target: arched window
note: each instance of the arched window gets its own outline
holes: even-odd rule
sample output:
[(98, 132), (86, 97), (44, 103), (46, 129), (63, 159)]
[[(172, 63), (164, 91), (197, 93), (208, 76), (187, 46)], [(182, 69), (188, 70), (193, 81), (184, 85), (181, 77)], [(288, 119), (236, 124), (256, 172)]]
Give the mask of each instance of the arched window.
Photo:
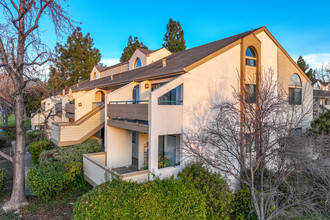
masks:
[(94, 79), (97, 79), (98, 77), (97, 73), (95, 71), (94, 73)]
[(140, 58), (136, 58), (135, 62), (134, 63), (134, 68), (138, 68), (141, 67), (142, 63), (141, 65), (141, 61)]
[(246, 50), (246, 55), (245, 53), (246, 59), (246, 64), (247, 66), (251, 66), (255, 67), (256, 65), (256, 54), (255, 50), (251, 47), (248, 47)]
[(301, 105), (302, 99), (302, 83), (300, 78), (298, 74), (297, 73), (293, 73), (290, 78), (289, 83), (289, 104), (294, 105)]

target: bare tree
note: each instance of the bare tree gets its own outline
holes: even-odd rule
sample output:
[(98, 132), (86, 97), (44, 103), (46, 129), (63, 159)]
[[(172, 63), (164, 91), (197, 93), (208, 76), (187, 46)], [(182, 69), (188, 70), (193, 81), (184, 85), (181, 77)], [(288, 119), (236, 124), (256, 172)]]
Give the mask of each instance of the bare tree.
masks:
[[(301, 172), (315, 163), (321, 154), (318, 152), (321, 141), (317, 142), (308, 138), (304, 138), (300, 136), (302, 124), (306, 124), (311, 117), (312, 105), (312, 98), (307, 104), (303, 96), (303, 105), (290, 105), (286, 94), (278, 87), (271, 71), (262, 74), (261, 83), (254, 96), (249, 90), (241, 89), (245, 91), (233, 91), (234, 101), (228, 101), (216, 104), (212, 107), (212, 118), (206, 126), (202, 126), (198, 131), (187, 130), (184, 135), (184, 151), (185, 157), (194, 159), (205, 164), (226, 176), (234, 183), (247, 186), (250, 190), (252, 202), (256, 216), (260, 219), (271, 219), (277, 216), (286, 215), (295, 208), (302, 207), (307, 208), (312, 212), (316, 212), (315, 195), (308, 195), (305, 189), (299, 189), (299, 183), (290, 180), (293, 175)], [(289, 102), (299, 104), (301, 100), (294, 100), (294, 95)], [(301, 93), (309, 95), (307, 90)], [(326, 174), (323, 178), (327, 178), (330, 174)], [(316, 172), (308, 172), (314, 175)], [(324, 174), (327, 172), (318, 172)]]
[(54, 25), (56, 34), (60, 34), (72, 28), (72, 21), (66, 12), (67, 0), (33, 0), (29, 1), (23, 0), (1, 0), (0, 3), (1, 14), (2, 14), (0, 26), (0, 68), (12, 79), (14, 86), (14, 109), (16, 128), (16, 146), (15, 155), (12, 157), (1, 152), (0, 155), (10, 161), (14, 164), (13, 187), (11, 198), (9, 202), (4, 205), (3, 209), (7, 210), (16, 209), (27, 203), (25, 195), (24, 157), (25, 153), (25, 138), (24, 115), (24, 107), (23, 92), (28, 82), (40, 80), (34, 74), (38, 66), (41, 66), (50, 61), (51, 57), (48, 49), (41, 41), (39, 33), (39, 26), (41, 18), (48, 17)]

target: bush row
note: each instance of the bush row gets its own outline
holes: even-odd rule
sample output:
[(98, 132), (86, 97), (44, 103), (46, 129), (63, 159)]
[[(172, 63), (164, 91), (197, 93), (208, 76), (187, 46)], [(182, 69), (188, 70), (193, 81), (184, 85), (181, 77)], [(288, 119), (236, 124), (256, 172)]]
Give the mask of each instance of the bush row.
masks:
[[(183, 170), (179, 175), (179, 179), (170, 178), (161, 180), (159, 179), (141, 184), (114, 179), (101, 185), (79, 198), (75, 203), (73, 217), (75, 219), (228, 219), (232, 218), (237, 219), (242, 219), (249, 214), (250, 210), (246, 211), (245, 208), (250, 206), (249, 194), (246, 194), (246, 189), (240, 190), (233, 194), (231, 192), (226, 181), (219, 174), (213, 173), (200, 165), (190, 165)], [(241, 196), (246, 196), (248, 199), (241, 199)]]
[(7, 170), (3, 168), (0, 168), (0, 197), (3, 196), (4, 190), (4, 186), (7, 179)]
[(43, 138), (36, 141), (35, 141), (30, 144), (29, 143), (28, 149), (31, 155), (32, 161), (34, 165), (37, 165), (39, 162), (39, 156), (43, 151), (50, 150), (53, 148), (53, 145), (51, 141)]
[(42, 199), (48, 200), (60, 192), (67, 189), (76, 189), (84, 187), (86, 184), (83, 173), (82, 164), (82, 154), (97, 152), (101, 150), (101, 147), (96, 140), (89, 140), (84, 143), (67, 147), (48, 150), (42, 152), (39, 157), (39, 165), (32, 167), (28, 172), (27, 182), (30, 188), (32, 194)]

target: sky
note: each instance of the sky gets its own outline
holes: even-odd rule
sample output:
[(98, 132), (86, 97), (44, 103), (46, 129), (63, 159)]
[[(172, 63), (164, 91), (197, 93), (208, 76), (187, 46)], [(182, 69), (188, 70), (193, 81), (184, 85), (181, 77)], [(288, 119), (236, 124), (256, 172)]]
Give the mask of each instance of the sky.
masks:
[[(178, 0), (156, 1), (145, 0), (141, 1), (81, 0), (69, 0), (70, 5), (68, 10), (72, 19), (78, 22), (84, 34), (89, 33), (94, 41), (95, 47), (99, 49), (102, 55), (101, 62), (107, 65), (118, 63), (122, 52), (130, 35), (136, 36), (150, 49), (158, 49), (162, 47), (166, 26), (170, 18), (180, 22), (184, 32), (187, 48), (194, 47), (260, 27), (264, 25), (295, 60), (301, 55), (305, 58), (312, 68), (321, 67), (323, 62), (328, 63), (330, 59), (330, 0), (299, 1), (293, 0), (269, 1), (265, 0), (249, 1), (220, 1), (186, 1)], [(42, 37), (51, 48), (59, 41), (64, 42), (67, 37), (57, 38), (49, 21), (44, 19), (41, 25)]]

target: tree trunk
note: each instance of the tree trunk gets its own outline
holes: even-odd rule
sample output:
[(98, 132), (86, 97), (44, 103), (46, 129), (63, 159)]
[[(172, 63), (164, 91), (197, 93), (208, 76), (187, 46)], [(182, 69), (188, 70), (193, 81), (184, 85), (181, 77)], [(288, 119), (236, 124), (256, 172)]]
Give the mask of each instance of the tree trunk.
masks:
[(13, 186), (12, 194), (10, 201), (3, 206), (3, 210), (9, 210), (18, 209), (19, 207), (28, 204), (25, 195), (25, 156), (25, 128), (24, 124), (23, 111), (24, 107), (23, 98), (22, 94), (18, 94), (15, 105), (15, 109), (16, 139), (16, 144), (14, 160)]

